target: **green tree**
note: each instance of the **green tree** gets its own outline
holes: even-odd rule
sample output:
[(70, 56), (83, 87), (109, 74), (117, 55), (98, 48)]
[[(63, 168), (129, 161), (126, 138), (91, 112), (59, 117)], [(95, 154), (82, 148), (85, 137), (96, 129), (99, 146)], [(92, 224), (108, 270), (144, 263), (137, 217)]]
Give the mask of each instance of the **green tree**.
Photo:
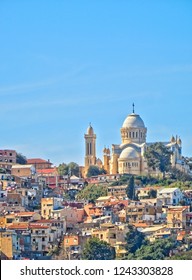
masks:
[(16, 156), (16, 163), (21, 164), (26, 164), (27, 162), (27, 158), (23, 155), (21, 153), (17, 153)]
[(184, 182), (188, 181), (192, 181), (192, 176), (174, 167), (170, 169), (170, 174), (171, 172), (170, 177), (171, 179), (178, 180)]
[(163, 179), (165, 176), (165, 172), (169, 171), (171, 166), (171, 156), (172, 152), (162, 143), (161, 142), (157, 142), (147, 147), (146, 152), (145, 150), (144, 156), (146, 159), (149, 167), (153, 169), (154, 170), (158, 169), (163, 175)]
[(80, 173), (79, 166), (78, 164), (74, 162), (70, 162), (68, 165), (68, 171), (70, 175), (74, 175), (78, 177), (79, 177)]
[(107, 187), (103, 185), (99, 185), (91, 184), (92, 185), (88, 185), (82, 190), (77, 194), (76, 199), (80, 200), (83, 199), (88, 200), (90, 202), (94, 203), (97, 198), (101, 196), (106, 196), (107, 194)]
[(70, 162), (69, 164), (64, 163), (60, 164), (59, 165), (57, 168), (59, 175), (65, 176), (63, 175), (70, 175), (68, 176), (74, 175), (78, 177), (79, 175), (79, 166), (78, 164), (74, 162)]
[(135, 191), (134, 182), (134, 178), (135, 177), (131, 176), (128, 181), (128, 184), (126, 190), (127, 197), (132, 200), (136, 199), (135, 198)]
[(144, 234), (140, 232), (132, 225), (128, 225), (128, 227), (129, 231), (127, 233), (125, 238), (126, 242), (126, 248), (128, 252), (128, 254), (132, 253), (133, 254), (141, 247), (145, 240), (145, 238)]
[(177, 253), (169, 258), (171, 260), (192, 260), (192, 250), (188, 250), (190, 251), (182, 252)]
[(152, 188), (149, 192), (149, 198), (156, 198), (157, 196), (157, 190), (153, 189)]
[(59, 174), (59, 175), (63, 176), (64, 175), (68, 175), (68, 165), (65, 163), (61, 163), (63, 164), (59, 164), (58, 168), (57, 166), (57, 170)]
[(159, 239), (154, 242), (151, 242), (147, 241), (143, 246), (142, 244), (141, 248), (136, 251), (134, 257), (138, 260), (163, 260), (170, 256), (169, 255), (172, 249), (173, 249), (176, 247), (176, 243), (173, 239), (169, 238), (165, 239)]
[(97, 166), (92, 165), (92, 166), (89, 167), (87, 173), (87, 177), (95, 176), (103, 174), (106, 174), (107, 173), (105, 169), (101, 168), (100, 168)]
[(91, 238), (87, 241), (83, 250), (82, 257), (82, 259), (87, 260), (114, 260), (115, 258), (115, 249), (112, 247), (106, 242), (94, 237), (95, 238)]

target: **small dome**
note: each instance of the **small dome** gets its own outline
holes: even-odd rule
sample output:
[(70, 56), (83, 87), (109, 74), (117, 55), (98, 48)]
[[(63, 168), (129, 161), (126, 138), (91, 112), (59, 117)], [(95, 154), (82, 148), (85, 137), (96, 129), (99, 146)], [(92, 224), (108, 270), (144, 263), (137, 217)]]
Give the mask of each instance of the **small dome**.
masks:
[(103, 153), (107, 153), (107, 149), (106, 146), (103, 150)]
[(110, 149), (108, 147), (106, 152), (108, 153), (106, 154), (110, 154)]
[(128, 115), (124, 122), (122, 127), (124, 128), (128, 128), (132, 127), (137, 128), (145, 128), (144, 122), (143, 121), (140, 116), (134, 113), (133, 113), (129, 115)]
[(94, 134), (94, 131), (92, 126), (90, 124), (89, 127), (87, 129), (87, 134), (92, 135)]
[(97, 158), (96, 163), (98, 164), (102, 164), (102, 162), (100, 158)]
[(119, 158), (121, 159), (134, 158), (138, 158), (139, 156), (138, 152), (132, 147), (128, 147), (124, 149), (121, 153)]

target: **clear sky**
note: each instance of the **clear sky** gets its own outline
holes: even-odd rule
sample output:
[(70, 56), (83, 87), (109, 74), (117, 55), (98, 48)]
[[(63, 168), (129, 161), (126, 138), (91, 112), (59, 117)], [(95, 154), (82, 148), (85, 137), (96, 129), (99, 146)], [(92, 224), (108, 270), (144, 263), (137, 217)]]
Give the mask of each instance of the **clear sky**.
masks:
[(84, 165), (84, 135), (90, 121), (97, 135), (97, 156), (102, 159), (102, 151), (104, 146), (109, 146), (120, 143), (120, 129), (126, 116), (132, 112), (132, 103), (135, 102), (135, 112), (141, 116), (148, 130), (147, 135), (147, 142), (168, 141), (172, 135), (178, 135), (182, 138), (184, 156), (192, 156), (192, 0), (186, 0), (72, 0), (11, 0), (0, 0), (0, 98), (1, 102), (0, 111), (1, 130), (0, 137), (0, 149), (14, 149), (29, 158), (38, 157), (51, 160), (55, 164), (73, 161)]

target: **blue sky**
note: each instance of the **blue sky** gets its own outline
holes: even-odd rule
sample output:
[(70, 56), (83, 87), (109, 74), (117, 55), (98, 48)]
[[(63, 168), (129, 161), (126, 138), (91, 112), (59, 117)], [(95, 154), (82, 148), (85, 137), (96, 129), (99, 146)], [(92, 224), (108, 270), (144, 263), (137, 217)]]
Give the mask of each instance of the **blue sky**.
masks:
[(159, 1), (149, 0), (65, 0), (44, 0), (22, 1), (0, 0), (0, 88), (1, 108), (0, 113), (1, 127), (0, 148), (15, 149), (29, 158), (38, 157), (49, 159), (56, 165), (62, 162), (74, 161), (82, 165), (84, 164), (84, 135), (90, 121), (97, 135), (97, 156), (101, 158), (104, 145), (109, 146), (120, 143), (120, 128), (126, 116), (132, 112), (132, 103), (135, 102), (135, 112), (141, 116), (148, 130), (147, 137), (148, 142), (169, 140), (172, 135), (178, 135), (182, 138), (184, 156), (192, 156), (192, 119), (191, 115), (192, 99), (192, 0), (163, 0)]

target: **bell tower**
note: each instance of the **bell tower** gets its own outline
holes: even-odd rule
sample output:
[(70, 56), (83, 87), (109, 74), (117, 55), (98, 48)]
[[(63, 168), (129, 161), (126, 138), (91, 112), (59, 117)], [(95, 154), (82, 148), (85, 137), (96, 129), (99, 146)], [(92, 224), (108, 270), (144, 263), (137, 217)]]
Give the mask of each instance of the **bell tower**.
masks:
[(96, 134), (94, 134), (94, 132), (93, 128), (90, 123), (88, 129), (87, 127), (87, 132), (84, 136), (85, 140), (85, 172), (87, 172), (88, 168), (92, 165), (96, 165)]

